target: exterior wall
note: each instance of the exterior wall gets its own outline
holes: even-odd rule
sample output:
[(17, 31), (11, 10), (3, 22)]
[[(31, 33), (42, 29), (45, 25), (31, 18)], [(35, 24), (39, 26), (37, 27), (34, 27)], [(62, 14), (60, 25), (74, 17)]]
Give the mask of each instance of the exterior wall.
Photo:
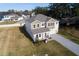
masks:
[[(51, 22), (47, 22), (46, 25), (47, 28), (50, 28), (54, 29), (55, 28), (55, 23), (56, 22), (52, 22), (52, 20)], [(48, 26), (49, 23), (51, 23), (49, 24), (53, 23), (54, 25), (52, 25)]]
[[(45, 27), (45, 22), (41, 22), (37, 20), (37, 21), (32, 22), (31, 27), (33, 29), (41, 28)], [(35, 25), (35, 28), (32, 26)], [(39, 27), (37, 26), (39, 23)], [(42, 26), (43, 23), (44, 26)]]
[[(5, 15), (4, 17), (3, 15), (2, 21), (9, 20), (11, 20), (11, 17), (16, 17), (16, 15)], [(17, 17), (17, 20), (22, 19), (21, 18), (21, 17), (18, 19)], [(16, 19), (12, 19), (15, 21), (16, 21)]]
[[(34, 35), (34, 39), (39, 40), (43, 40), (47, 38), (47, 37), (45, 37), (47, 36), (51, 37), (50, 36), (50, 33), (49, 32), (45, 32), (41, 33), (35, 34)], [(41, 34), (41, 37), (39, 37), (39, 34)], [(36, 38), (36, 35), (38, 35), (38, 38)], [(45, 33), (46, 33), (46, 34), (46, 36), (45, 36)]]
[(12, 17), (15, 17), (15, 15), (6, 15), (2, 18), (8, 19)]
[[(40, 28), (45, 27), (46, 23), (45, 25), (45, 22), (41, 22), (41, 23), (40, 27), (42, 27)], [(42, 25), (43, 25), (44, 26), (42, 26)]]
[(30, 17), (30, 15), (28, 15), (25, 17), (23, 18), (29, 19)]
[(10, 16), (3, 16), (2, 20), (4, 20), (2, 21), (6, 20), (10, 19)]
[[(55, 34), (58, 32), (59, 25), (59, 21), (55, 21), (49, 20), (46, 25), (47, 28), (49, 28), (50, 32), (49, 31), (50, 35)], [(54, 23), (54, 25), (50, 26), (48, 26), (48, 23)]]
[(55, 29), (57, 30), (56, 33), (58, 32), (59, 26), (59, 21), (56, 21), (55, 24)]
[(23, 20), (23, 17), (19, 17), (18, 20), (19, 22), (19, 20)]
[(57, 20), (55, 23), (55, 27), (54, 28), (50, 28), (50, 37), (53, 33), (54, 34), (58, 33), (59, 23)]
[[(31, 29), (35, 29), (42, 27), (41, 26), (41, 22), (37, 20), (31, 23)], [(39, 27), (36, 25), (39, 24)], [(35, 28), (34, 27), (35, 24)]]
[(33, 40), (34, 41), (35, 41), (34, 37), (31, 31), (31, 24), (27, 21), (25, 24), (25, 28), (28, 33), (29, 33)]
[[(53, 21), (51, 18), (50, 20), (46, 22), (46, 27), (49, 28), (55, 28), (55, 22), (56, 21)], [(52, 25), (52, 26), (48, 26), (49, 22), (50, 24), (51, 25), (52, 22), (53, 23), (54, 23), (54, 25)]]

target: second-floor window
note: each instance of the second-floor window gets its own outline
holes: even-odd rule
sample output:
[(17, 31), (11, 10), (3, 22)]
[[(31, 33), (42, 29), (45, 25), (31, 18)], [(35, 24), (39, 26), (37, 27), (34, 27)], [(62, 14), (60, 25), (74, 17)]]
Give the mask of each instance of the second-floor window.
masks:
[(33, 25), (33, 28), (35, 28), (35, 25)]
[(42, 23), (42, 26), (45, 26), (45, 23)]
[(52, 24), (48, 23), (48, 27), (49, 26)]
[(54, 23), (51, 23), (51, 26), (54, 26)]
[(37, 27), (39, 27), (39, 24), (37, 24)]
[(48, 23), (48, 26), (54, 26), (54, 23)]

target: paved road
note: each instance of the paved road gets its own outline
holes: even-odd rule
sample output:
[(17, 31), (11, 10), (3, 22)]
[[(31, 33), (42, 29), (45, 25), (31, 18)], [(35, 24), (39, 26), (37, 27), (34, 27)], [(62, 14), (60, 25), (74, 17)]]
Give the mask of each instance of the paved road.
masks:
[(8, 24), (0, 25), (0, 28), (5, 27), (14, 27), (23, 26), (19, 23), (14, 23), (16, 24)]
[(70, 40), (65, 38), (59, 34), (56, 34), (52, 35), (52, 38), (58, 42), (65, 47), (74, 53), (79, 56), (79, 45), (71, 41)]

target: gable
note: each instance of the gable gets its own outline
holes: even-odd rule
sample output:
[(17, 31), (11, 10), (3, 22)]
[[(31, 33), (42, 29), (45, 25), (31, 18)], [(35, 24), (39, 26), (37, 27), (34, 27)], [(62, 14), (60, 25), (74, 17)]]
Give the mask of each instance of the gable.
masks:
[(46, 22), (55, 22), (55, 21), (52, 17), (51, 19)]
[(39, 20), (36, 20), (32, 22), (32, 24), (41, 23)]

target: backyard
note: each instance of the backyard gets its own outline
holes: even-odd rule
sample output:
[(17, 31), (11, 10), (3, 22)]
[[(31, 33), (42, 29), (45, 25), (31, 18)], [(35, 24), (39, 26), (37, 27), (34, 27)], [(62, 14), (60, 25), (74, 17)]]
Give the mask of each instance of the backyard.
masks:
[(55, 41), (53, 40), (54, 41), (49, 41), (47, 44), (42, 41), (43, 42), (33, 43), (30, 37), (25, 31), (23, 27), (18, 28), (20, 27), (15, 27), (13, 28), (0, 28), (0, 55), (5, 55), (3, 56), (7, 55), (18, 56), (22, 56), (31, 55), (29, 56), (36, 55), (42, 55), (42, 56), (46, 54), (50, 55), (51, 56), (71, 56), (76, 55), (70, 51), (66, 48), (61, 45)]
[(63, 35), (66, 39), (67, 38), (76, 43), (79, 44), (79, 29), (74, 27), (64, 27), (59, 29), (59, 34)]

